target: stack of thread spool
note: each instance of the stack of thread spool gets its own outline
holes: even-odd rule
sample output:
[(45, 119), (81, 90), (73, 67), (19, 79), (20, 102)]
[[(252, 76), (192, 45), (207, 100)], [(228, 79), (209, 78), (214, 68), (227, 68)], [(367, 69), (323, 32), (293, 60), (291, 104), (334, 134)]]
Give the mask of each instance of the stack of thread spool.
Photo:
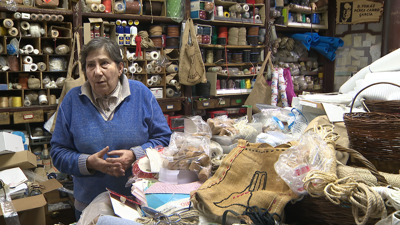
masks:
[(226, 27), (218, 27), (218, 33), (217, 44), (221, 45), (225, 45), (227, 44), (228, 36), (228, 28)]
[(179, 25), (169, 25), (167, 28), (167, 35), (166, 44), (166, 48), (179, 48), (179, 38), (180, 34), (179, 29)]
[(162, 81), (162, 77), (159, 75), (153, 75), (155, 76), (151, 76), (147, 81), (147, 85), (149, 86), (160, 85)]
[(258, 44), (259, 34), (259, 27), (257, 26), (253, 26), (249, 28), (248, 33), (247, 39), (250, 45), (255, 46), (259, 45)]
[(238, 45), (244, 45), (248, 44), (246, 42), (246, 29), (245, 27), (241, 27), (240, 29), (239, 27), (238, 41)]
[(234, 4), (236, 5), (231, 5), (229, 8), (229, 10), (231, 18), (241, 18), (241, 14), (242, 6), (239, 4)]
[(228, 45), (238, 45), (239, 32), (239, 28), (235, 27), (231, 27), (230, 29), (229, 27), (228, 41)]
[(250, 62), (254, 63), (258, 63), (260, 61), (259, 59), (260, 53), (260, 49), (254, 48), (252, 50), (251, 48), (250, 58)]
[(6, 36), (8, 35), (16, 37), (19, 33), (18, 29), (15, 26), (14, 28), (14, 24), (13, 20), (9, 19), (4, 19), (3, 21), (3, 25), (0, 29), (0, 32), (1, 36)]
[(108, 9), (108, 13), (110, 12), (111, 4), (111, 2), (109, 1), (105, 1), (106, 5), (104, 4), (102, 4), (101, 0), (86, 0), (87, 7), (93, 12), (106, 12), (106, 9)]
[(156, 74), (161, 73), (163, 72), (163, 68), (157, 64), (158, 63), (154, 60), (152, 61), (146, 65), (146, 72), (149, 74)]
[(163, 47), (162, 34), (162, 30), (163, 30), (161, 26), (151, 26), (149, 31), (150, 35), (149, 37), (153, 42), (155, 46), (155, 47), (159, 47), (159, 48)]
[(140, 67), (138, 63), (132, 63), (131, 66), (130, 65), (127, 69), (130, 74), (141, 73), (143, 72), (143, 68), (141, 66)]
[(23, 56), (22, 60), (23, 64), (23, 71), (28, 72), (33, 71), (33, 72), (38, 70), (38, 67), (36, 63), (33, 63), (33, 60), (31, 56)]
[(139, 14), (141, 10), (141, 5), (139, 1), (116, 1), (114, 4), (114, 9), (115, 13), (120, 14)]

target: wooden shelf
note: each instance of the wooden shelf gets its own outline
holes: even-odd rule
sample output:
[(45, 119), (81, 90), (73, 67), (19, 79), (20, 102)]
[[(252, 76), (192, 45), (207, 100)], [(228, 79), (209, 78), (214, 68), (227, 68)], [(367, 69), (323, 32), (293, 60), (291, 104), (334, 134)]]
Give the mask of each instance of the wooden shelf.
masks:
[(262, 23), (256, 23), (240, 22), (224, 20), (218, 20), (214, 19), (213, 21), (208, 21), (204, 20), (198, 21), (199, 20), (194, 20), (194, 22), (204, 24), (218, 26), (230, 26), (228, 25), (235, 26), (239, 25), (248, 26), (263, 26), (266, 24)]
[[(22, 5), (18, 5), (18, 12), (37, 13), (56, 14), (67, 15), (71, 15), (73, 14), (72, 10), (65, 9), (61, 8), (43, 8), (31, 7)], [(4, 1), (2, 2), (0, 2), (0, 11), (4, 11), (13, 12), (8, 10), (3, 2), (6, 2)]]
[(0, 112), (11, 112), (9, 113), (24, 111), (31, 111), (43, 109), (41, 110), (46, 111), (56, 110), (57, 109), (57, 105), (34, 105), (36, 106), (22, 107), (16, 107), (0, 108)]
[[(261, 64), (264, 62), (259, 62), (255, 63), (230, 63), (226, 64), (228, 65), (228, 67), (241, 66), (249, 66), (254, 65)], [(227, 65), (224, 63), (217, 64), (213, 63), (212, 64), (210, 63), (206, 63), (203, 65), (208, 66), (225, 66)]]
[(82, 13), (82, 17), (86, 17), (87, 18), (91, 17), (100, 18), (114, 19), (133, 20), (139, 20), (139, 22), (156, 22), (180, 24), (170, 18), (163, 16), (157, 16), (143, 15), (123, 14), (100, 13)]
[[(214, 0), (215, 5), (221, 5), (226, 7), (230, 7), (229, 6), (237, 4), (238, 2), (230, 1), (215, 0), (215, 2)], [(254, 4), (255, 7), (260, 7), (266, 5), (264, 4)], [(239, 3), (239, 4), (244, 5), (242, 4), (246, 4), (248, 3)], [(247, 4), (250, 6), (253, 6), (253, 4)]]
[(252, 46), (250, 45), (225, 45), (209, 44), (199, 44), (200, 47), (207, 48), (226, 48), (224, 47), (231, 49), (235, 49), (252, 48), (265, 48), (265, 45)]

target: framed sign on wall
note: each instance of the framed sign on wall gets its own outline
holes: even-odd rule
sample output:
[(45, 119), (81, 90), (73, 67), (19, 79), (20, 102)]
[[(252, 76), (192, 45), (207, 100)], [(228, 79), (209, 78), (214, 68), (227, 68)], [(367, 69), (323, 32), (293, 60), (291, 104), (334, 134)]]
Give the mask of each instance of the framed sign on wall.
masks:
[(381, 16), (383, 12), (383, 4), (382, 0), (336, 0), (337, 13), (336, 18), (336, 24), (354, 24), (372, 22), (379, 22)]

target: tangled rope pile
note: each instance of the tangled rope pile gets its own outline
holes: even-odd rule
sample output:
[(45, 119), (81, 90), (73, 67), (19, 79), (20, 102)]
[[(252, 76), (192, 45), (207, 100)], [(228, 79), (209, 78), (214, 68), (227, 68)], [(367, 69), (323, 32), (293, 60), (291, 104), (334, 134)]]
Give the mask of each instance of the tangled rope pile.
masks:
[(152, 40), (150, 39), (147, 31), (139, 31), (138, 34), (142, 38), (141, 43), (141, 47), (146, 48), (154, 48), (155, 46)]

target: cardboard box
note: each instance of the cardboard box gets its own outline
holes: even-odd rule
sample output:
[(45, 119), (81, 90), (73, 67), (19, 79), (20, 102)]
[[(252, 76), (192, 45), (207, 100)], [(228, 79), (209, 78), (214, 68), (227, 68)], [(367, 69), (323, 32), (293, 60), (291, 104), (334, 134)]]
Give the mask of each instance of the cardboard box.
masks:
[(104, 26), (102, 18), (88, 18), (89, 22), (90, 23), (86, 23), (82, 24), (84, 25), (83, 29), (84, 28), (83, 32), (84, 32), (83, 36), (84, 40), (84, 44), (87, 44), (92, 38), (91, 31), (91, 27), (95, 25), (95, 24), (99, 24), (100, 26), (100, 37), (103, 37), (104, 35)]
[(24, 148), (22, 138), (20, 136), (5, 132), (0, 132), (0, 154), (14, 153), (17, 152), (24, 151)]
[[(13, 200), (12, 202), (18, 214), (21, 225), (42, 225), (46, 224), (45, 206), (48, 205), (44, 195), (46, 193), (54, 190), (62, 186), (57, 180), (51, 179), (39, 184), (43, 187), (41, 190), (43, 194), (24, 198)], [(0, 225), (6, 225), (4, 218), (0, 218)], [(0, 216), (4, 216), (1, 210), (0, 212)]]
[(26, 151), (21, 151), (19, 152), (1, 155), (0, 156), (0, 170), (8, 169), (11, 168), (16, 167), (20, 167), (21, 169), (25, 169), (36, 168), (37, 166), (37, 160), (35, 155), (29, 151), (25, 150)]
[(155, 97), (156, 98), (163, 98), (163, 89), (161, 88), (150, 88), (151, 91)]

